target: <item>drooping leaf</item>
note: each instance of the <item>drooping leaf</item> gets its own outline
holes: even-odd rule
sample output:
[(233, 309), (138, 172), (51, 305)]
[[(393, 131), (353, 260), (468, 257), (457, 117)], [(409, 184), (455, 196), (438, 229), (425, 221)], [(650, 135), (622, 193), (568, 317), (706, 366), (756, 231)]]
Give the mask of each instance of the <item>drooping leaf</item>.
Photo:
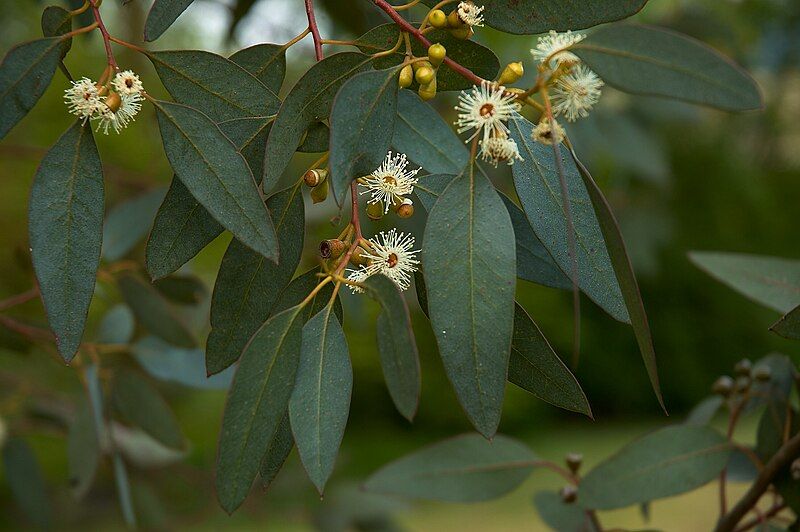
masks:
[(288, 415), (287, 413), (283, 418), (277, 430), (270, 441), (267, 450), (262, 459), (259, 471), (262, 487), (266, 490), (275, 478), (288, 457), (294, 445), (294, 441)]
[[(311, 269), (292, 280), (281, 293), (271, 313), (273, 315), (299, 304), (303, 301), (320, 282), (319, 269)], [(331, 299), (333, 292), (333, 286), (329, 283), (320, 290), (302, 311), (302, 318), (304, 323), (323, 309)], [(343, 324), (343, 312), (341, 302), (338, 297), (334, 303), (334, 311), (339, 322)]]
[(206, 367), (209, 374), (215, 374), (233, 364), (238, 358), (250, 337), (269, 316), (281, 292), (291, 279), (301, 257), (304, 232), (304, 211), (302, 195), (298, 187), (291, 187), (272, 196), (267, 203), (275, 221), (281, 254), (281, 258), (277, 264), (254, 252), (235, 239), (231, 242), (223, 258), (214, 289), (211, 308), (211, 329), (206, 346)]
[(403, 90), (398, 93), (397, 116), (391, 145), (400, 152), (407, 154), (412, 161), (431, 174), (458, 174), (467, 165), (469, 158), (469, 152), (448, 123), (444, 121), (434, 109), (411, 91)]
[(28, 220), (31, 254), (50, 327), (55, 335), (59, 352), (67, 363), (73, 358), (80, 344), (90, 303), (94, 290), (96, 274), (100, 258), (104, 205), (104, 195), (102, 165), (89, 127), (76, 123), (65, 132), (45, 156), (37, 172), (32, 186)]
[(144, 370), (156, 379), (195, 388), (208, 389), (227, 389), (230, 385), (234, 372), (234, 368), (230, 368), (220, 373), (210, 376), (206, 374), (203, 351), (199, 349), (188, 349), (176, 347), (154, 336), (146, 336), (131, 346), (132, 353)]
[(722, 435), (709, 427), (690, 425), (676, 425), (661, 429), (628, 444), (613, 456), (600, 463), (585, 476), (580, 485), (580, 500), (583, 508), (602, 509), (613, 509), (683, 493), (699, 487), (716, 478), (727, 463), (733, 447)]
[(174, 275), (158, 280), (153, 283), (157, 290), (168, 299), (179, 304), (190, 305), (195, 305), (201, 302), (206, 294), (206, 287), (202, 280), (197, 277), (190, 275)]
[(280, 105), (280, 101), (275, 93), (244, 68), (230, 60), (210, 52), (194, 50), (148, 52), (148, 56), (155, 67), (164, 85), (176, 101), (200, 110), (216, 122), (238, 118), (253, 117), (265, 117), (276, 113)]
[(508, 380), (543, 400), (556, 406), (592, 417), (591, 409), (587, 399), (577, 380), (572, 373), (556, 354), (536, 324), (519, 304), (515, 304), (514, 329), (508, 371)]
[(539, 516), (549, 528), (557, 532), (596, 532), (596, 529), (587, 513), (579, 504), (569, 503), (565, 503), (562, 498), (558, 493), (551, 491), (538, 492), (534, 497), (534, 505)]
[(112, 400), (115, 408), (125, 422), (137, 426), (168, 447), (179, 449), (186, 445), (177, 421), (168, 404), (161, 396), (159, 392), (144, 378), (132, 371), (118, 370), (113, 381), (112, 394)]
[(397, 102), (398, 86), (397, 80), (398, 68), (359, 73), (345, 82), (337, 94), (332, 109), (330, 119), (331, 128), (330, 141), (329, 176), (337, 202), (341, 205), (351, 181), (356, 177), (369, 174), (381, 164), (391, 144), (397, 112)]
[(321, 495), (334, 466), (349, 414), (352, 386), (352, 370), (347, 343), (341, 326), (336, 318), (331, 305), (325, 308), (309, 320), (303, 328), (301, 353), (294, 389), (289, 402), (289, 415), (293, 436), (302, 462), (309, 477)]
[(293, 388), (300, 354), (302, 337), (302, 323), (300, 307), (293, 307), (272, 317), (256, 332), (243, 353), (229, 393), (221, 429), (216, 473), (216, 490), (221, 506), (231, 514), (245, 499), (258, 472), (262, 458), (286, 411)]
[(155, 103), (159, 125), (166, 154), (174, 171), (191, 193), (214, 217), (221, 225), (232, 232), (236, 238), (255, 251), (274, 261), (278, 258), (277, 241), (271, 219), (247, 164), (236, 148), (207, 116), (189, 107), (169, 102), (160, 101)]
[(126, 273), (118, 277), (117, 281), (121, 294), (141, 325), (150, 332), (177, 346), (186, 347), (193, 347), (197, 344), (194, 337), (172, 307), (154, 287), (133, 273)]
[(123, 304), (118, 304), (111, 308), (104, 316), (99, 325), (96, 335), (97, 342), (104, 344), (127, 344), (133, 336), (135, 325), (134, 316), (130, 308)]
[(719, 395), (714, 395), (704, 399), (693, 408), (686, 417), (685, 423), (691, 425), (708, 425), (713, 419), (724, 403), (724, 399)]
[(423, 242), (422, 257), (431, 323), (445, 368), (465, 411), (475, 427), (487, 438), (495, 433), (501, 415), (513, 325), (515, 278), (515, 246), (513, 229), (509, 215), (491, 183), (470, 165), (443, 192), (429, 214)]
[[(769, 401), (759, 421), (756, 440), (755, 452), (763, 463), (767, 463), (781, 448), (789, 437), (795, 436), (800, 428), (800, 422), (798, 418), (798, 411), (789, 404), (785, 398), (777, 399)], [(791, 465), (787, 465), (774, 476), (772, 483), (790, 508), (795, 509), (800, 508), (800, 488), (791, 473)]]
[(369, 491), (415, 498), (462, 502), (472, 502), (492, 499), (505, 494), (517, 487), (528, 477), (536, 463), (536, 456), (523, 443), (499, 434), (490, 442), (475, 434), (465, 434), (426, 447), (388, 464), (370, 476), (363, 486)]
[(316, 122), (309, 127), (302, 141), (302, 144), (298, 147), (297, 151), (305, 153), (321, 153), (329, 150), (329, 143), (330, 129), (324, 122)]
[(777, 322), (770, 327), (770, 330), (785, 338), (790, 339), (800, 340), (800, 306), (798, 306), (784, 316)]
[(24, 440), (16, 438), (10, 438), (2, 447), (2, 455), (4, 470), (4, 475), (16, 503), (30, 521), (40, 528), (50, 529), (52, 520), (52, 510), (44, 479), (38, 462), (32, 450)]
[(20, 44), (10, 49), (0, 64), (0, 140), (4, 137), (36, 104), (49, 85), (61, 58), (63, 40), (54, 37), (36, 40)]
[(276, 95), (280, 90), (286, 73), (286, 62), (285, 47), (274, 44), (262, 43), (242, 49), (231, 55), (229, 59), (246, 70), (258, 79)]
[(154, 41), (164, 33), (186, 9), (194, 0), (154, 0), (153, 4), (149, 12), (145, 23), (144, 36), (144, 41)]
[[(499, 60), (493, 51), (471, 40), (463, 40), (453, 37), (449, 32), (442, 30), (435, 30), (425, 35), (432, 42), (442, 44), (446, 49), (448, 57), (485, 79), (494, 79), (497, 75), (500, 65)], [(392, 49), (398, 40), (400, 30), (395, 24), (389, 23), (375, 27), (357, 39), (356, 44), (365, 53), (374, 53), (378, 51)], [(473, 83), (443, 64), (437, 72), (437, 91), (465, 90), (472, 87)], [(405, 48), (401, 46), (394, 54), (376, 59), (375, 68), (382, 69), (401, 64), (405, 58)], [(416, 57), (425, 57), (428, 50), (412, 38), (412, 50)], [(411, 87), (415, 89), (418, 85), (414, 83)]]
[(420, 390), (420, 369), (418, 353), (409, 311), (403, 296), (395, 283), (383, 275), (372, 275), (364, 283), (368, 294), (380, 303), (382, 310), (377, 319), (376, 332), (382, 369), (389, 393), (398, 411), (411, 422), (418, 408)]
[(654, 347), (648, 320), (635, 274), (619, 226), (608, 202), (588, 171), (572, 151), (573, 157), (590, 198), (592, 206), (597, 217), (619, 287), (622, 293), (628, 314), (651, 385), (662, 409), (666, 410), (661, 391)]
[(100, 445), (91, 407), (88, 403), (79, 407), (69, 427), (67, 442), (67, 453), (70, 491), (76, 500), (82, 499), (90, 488), (93, 482), (101, 456)]
[(724, 252), (714, 252), (694, 251), (689, 253), (690, 260), (698, 267), (711, 276), (755, 302), (784, 313), (789, 312), (800, 303), (800, 260), (795, 260), (773, 257)]
[(260, 180), (263, 172), (264, 153), (266, 141), (273, 122), (273, 118), (255, 117), (250, 117), (225, 121), (218, 123), (221, 130), (237, 147), (251, 169), (256, 180)]
[(102, 255), (105, 260), (112, 262), (120, 259), (129, 253), (141, 239), (147, 235), (158, 208), (165, 196), (165, 190), (159, 187), (122, 203), (111, 209), (106, 219), (103, 230), (103, 240)]
[(133, 503), (129, 479), (125, 463), (119, 452), (112, 455), (112, 462), (115, 484), (124, 520), (129, 529), (136, 529), (137, 525), (137, 521)]
[(606, 27), (593, 33), (585, 40), (574, 47), (574, 52), (592, 68), (608, 84), (623, 91), (639, 94), (668, 97), (731, 111), (758, 109), (763, 105), (761, 94), (755, 81), (745, 71), (730, 60), (704, 44), (687, 36), (665, 29), (641, 25), (625, 24)]
[[(70, 32), (72, 29), (72, 15), (65, 9), (59, 6), (47, 6), (42, 13), (41, 22), (42, 33), (44, 37), (58, 37)], [(71, 48), (72, 42), (72, 37), (63, 40), (60, 59), (64, 58)]]
[[(555, 165), (552, 149), (532, 140), (531, 135), (534, 126), (526, 119), (518, 117), (508, 122), (512, 137), (516, 142), (524, 160), (515, 162), (512, 168), (515, 186), (523, 209), (534, 232), (563, 272), (570, 272), (572, 268), (569, 252), (566, 223), (558, 176)], [(574, 164), (565, 158), (563, 162), (574, 224), (577, 247), (578, 285), (585, 294), (618, 321), (628, 322), (629, 318), (624, 299), (617, 281), (598, 220), (593, 209), (589, 195)]]
[(270, 191), (277, 183), (295, 151), (300, 144), (307, 129), (315, 123), (327, 118), (331, 111), (334, 97), (345, 82), (352, 76), (369, 68), (371, 58), (358, 53), (342, 52), (328, 57), (312, 66), (295, 85), (284, 100), (268, 138), (265, 155), (263, 185), (265, 191)]

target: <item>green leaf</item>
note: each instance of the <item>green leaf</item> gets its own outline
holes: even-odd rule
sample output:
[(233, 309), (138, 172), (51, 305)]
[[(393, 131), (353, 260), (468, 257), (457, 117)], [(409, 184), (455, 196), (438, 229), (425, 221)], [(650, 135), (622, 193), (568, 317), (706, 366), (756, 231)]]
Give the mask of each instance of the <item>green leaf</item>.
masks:
[(223, 121), (218, 124), (223, 134), (231, 140), (245, 159), (252, 171), (255, 178), (260, 181), (263, 172), (264, 154), (265, 146), (272, 123), (272, 118), (258, 117), (250, 117)]
[(261, 460), (286, 411), (293, 388), (300, 354), (302, 337), (301, 307), (293, 307), (270, 318), (253, 336), (243, 354), (228, 396), (221, 428), (216, 474), (217, 495), (221, 505), (230, 514), (244, 501), (258, 472)]
[(800, 340), (800, 306), (798, 306), (784, 316), (777, 322), (770, 327), (770, 330), (785, 338), (790, 339)]
[(269, 191), (277, 184), (297, 148), (301, 143), (306, 130), (314, 124), (327, 118), (331, 111), (334, 97), (345, 82), (354, 75), (369, 69), (371, 58), (355, 52), (343, 52), (328, 57), (312, 66), (294, 86), (284, 100), (269, 136), (266, 147), (263, 182), (264, 190)]
[(206, 295), (206, 287), (202, 280), (197, 277), (190, 275), (174, 275), (155, 281), (153, 284), (158, 291), (167, 298), (176, 303), (187, 305), (196, 305), (200, 303)]
[(306, 132), (301, 145), (298, 147), (297, 151), (305, 153), (321, 153), (329, 150), (329, 141), (330, 131), (328, 126), (320, 121), (310, 126)]
[(523, 443), (499, 434), (491, 442), (473, 434), (465, 434), (426, 447), (388, 464), (369, 477), (363, 486), (368, 491), (414, 498), (461, 502), (473, 502), (493, 499), (512, 491), (526, 479), (536, 464), (536, 456)]
[(123, 304), (117, 304), (108, 311), (103, 317), (99, 325), (96, 335), (97, 342), (104, 344), (127, 344), (133, 336), (135, 325), (134, 316), (129, 307)]
[(265, 117), (276, 113), (280, 105), (280, 101), (274, 93), (245, 69), (228, 59), (210, 52), (196, 50), (153, 51), (147, 53), (165, 87), (176, 101), (200, 110), (214, 121), (220, 121), (248, 117)]
[(609, 85), (629, 93), (668, 97), (726, 110), (737, 111), (759, 109), (764, 105), (757, 83), (740, 67), (727, 58), (700, 42), (687, 36), (668, 30), (649, 26), (624, 24), (606, 27), (594, 32), (584, 41), (573, 47), (573, 51), (593, 69)]
[(269, 443), (267, 450), (262, 459), (259, 471), (262, 487), (267, 490), (283, 466), (294, 445), (294, 441), (289, 420), (288, 414), (286, 414), (281, 421), (279, 426)]
[(207, 116), (189, 107), (173, 103), (160, 101), (154, 102), (166, 154), (174, 171), (191, 193), (214, 217), (221, 225), (232, 232), (236, 238), (255, 251), (274, 261), (278, 259), (277, 241), (272, 223), (248, 165), (236, 148)]
[(582, 507), (602, 510), (618, 508), (683, 493), (699, 487), (716, 478), (726, 465), (732, 450), (731, 444), (721, 435), (706, 426), (676, 425), (661, 429), (628, 444), (617, 453), (599, 464), (583, 478), (580, 488), (580, 499)]
[(101, 162), (89, 127), (76, 123), (65, 132), (45, 156), (35, 176), (31, 191), (28, 220), (31, 254), (50, 327), (55, 335), (59, 352), (67, 363), (73, 358), (80, 344), (90, 303), (94, 289), (101, 248), (104, 202), (103, 175)]
[(708, 425), (713, 419), (724, 403), (724, 399), (718, 395), (714, 395), (704, 399), (693, 408), (686, 417), (685, 423), (691, 425)]
[(385, 157), (391, 143), (397, 111), (397, 99), (398, 89), (397, 76), (399, 68), (359, 73), (346, 81), (337, 94), (332, 108), (330, 120), (331, 125), (329, 166), (331, 174), (329, 178), (338, 204), (343, 201), (351, 181), (357, 177), (369, 174), (379, 166)]
[(115, 483), (124, 521), (129, 529), (137, 529), (136, 515), (133, 504), (128, 474), (124, 461), (119, 453), (112, 454), (112, 463)]
[(194, 0), (154, 0), (153, 4), (149, 12), (145, 23), (144, 36), (144, 41), (154, 41), (166, 31), (192, 2)]
[(295, 443), (305, 470), (321, 495), (333, 469), (349, 415), (353, 378), (347, 343), (341, 326), (332, 310), (332, 306), (328, 306), (307, 322), (303, 328), (301, 354), (294, 389), (289, 402), (289, 416)]
[(418, 408), (420, 391), (420, 369), (418, 353), (409, 311), (402, 293), (394, 282), (382, 275), (372, 275), (364, 283), (367, 293), (380, 303), (382, 310), (377, 319), (376, 332), (382, 369), (389, 393), (398, 411), (408, 420), (412, 421)]
[(48, 87), (60, 61), (63, 41), (59, 38), (46, 38), (19, 44), (8, 51), (0, 66), (0, 140), (35, 106)]
[(145, 371), (153, 377), (166, 382), (175, 383), (194, 388), (219, 390), (228, 388), (233, 377), (234, 367), (215, 375), (207, 376), (204, 361), (205, 353), (199, 349), (185, 349), (174, 346), (154, 336), (146, 336), (131, 346), (131, 352)]
[(592, 417), (591, 409), (587, 399), (576, 378), (556, 354), (536, 324), (519, 304), (515, 304), (514, 329), (508, 371), (508, 380), (546, 402), (565, 409)]
[[(321, 271), (317, 268), (307, 271), (296, 278), (282, 291), (271, 313), (273, 315), (300, 304), (318, 284), (321, 279), (318, 275)], [(333, 286), (329, 283), (320, 290), (302, 311), (304, 323), (323, 309), (329, 302), (333, 294)], [(340, 300), (337, 296), (334, 306), (334, 311), (339, 322), (343, 324), (343, 312)]]
[(586, 511), (578, 504), (565, 503), (558, 493), (549, 491), (536, 493), (534, 497), (534, 505), (540, 517), (548, 527), (557, 532), (575, 531), (576, 532), (596, 532), (596, 529)]
[(630, 320), (652, 387), (662, 409), (666, 411), (660, 387), (656, 358), (647, 316), (635, 274), (619, 226), (608, 202), (588, 171), (572, 151), (573, 158), (577, 165), (597, 217), (608, 252), (628, 313)]
[(67, 453), (70, 491), (76, 500), (82, 499), (89, 490), (93, 482), (101, 456), (101, 451), (92, 411), (90, 406), (87, 402), (79, 407), (69, 427), (67, 439)]
[(800, 304), (800, 261), (775, 257), (723, 252), (694, 251), (689, 253), (690, 260), (702, 270), (724, 284), (756, 302), (783, 313), (787, 313)]
[[(41, 19), (41, 24), (42, 32), (44, 37), (59, 37), (72, 31), (72, 15), (65, 9), (59, 6), (49, 6), (44, 9)], [(64, 58), (71, 48), (72, 42), (71, 37), (63, 41), (60, 59)]]
[[(446, 49), (449, 58), (469, 69), (482, 78), (493, 79), (497, 76), (500, 66), (499, 60), (493, 51), (471, 40), (462, 40), (454, 37), (446, 30), (433, 30), (425, 36), (432, 42), (442, 44)], [(400, 30), (394, 23), (387, 23), (372, 29), (357, 39), (356, 43), (363, 52), (372, 54), (377, 51), (393, 49), (398, 40)], [(437, 73), (437, 91), (465, 90), (473, 87), (472, 83), (446, 65), (442, 65)], [(382, 69), (401, 64), (405, 58), (405, 47), (401, 48), (391, 55), (377, 59), (374, 68)], [(427, 49), (412, 38), (412, 50), (415, 56), (420, 57), (427, 56)], [(416, 82), (412, 88), (417, 87)]]
[(235, 52), (229, 59), (246, 70), (276, 94), (280, 91), (286, 72), (286, 62), (285, 47), (275, 44), (261, 43)]
[(185, 447), (185, 442), (177, 421), (168, 404), (154, 387), (144, 378), (133, 372), (124, 370), (118, 370), (113, 381), (112, 394), (112, 400), (115, 408), (123, 421), (141, 428), (154, 438), (170, 448), (179, 449)]
[(304, 225), (304, 208), (302, 194), (296, 185), (272, 196), (267, 203), (275, 221), (282, 258), (277, 264), (254, 252), (235, 239), (231, 242), (222, 260), (212, 298), (211, 309), (211, 329), (206, 346), (206, 367), (209, 374), (218, 373), (235, 362), (252, 335), (269, 316), (284, 287), (289, 283), (300, 259), (303, 247)]
[(171, 306), (151, 284), (145, 282), (139, 277), (131, 273), (126, 273), (118, 277), (117, 282), (123, 298), (143, 327), (154, 334), (175, 345), (183, 347), (193, 347), (197, 344), (192, 334), (177, 315)]
[(484, 176), (476, 175), (471, 165), (447, 186), (429, 214), (423, 241), (422, 257), (431, 322), (445, 368), (465, 411), (475, 427), (487, 438), (495, 434), (501, 415), (513, 324), (515, 279), (515, 246), (513, 230), (509, 216), (492, 184)]
[(159, 207), (165, 196), (165, 190), (160, 187), (126, 201), (111, 209), (106, 219), (103, 230), (103, 240), (102, 255), (105, 260), (111, 262), (121, 259), (131, 251), (141, 239), (146, 236)]
[(451, 128), (430, 105), (424, 102), (414, 92), (403, 90), (398, 93), (397, 114), (391, 145), (400, 152), (408, 154), (410, 159), (431, 174), (459, 174), (469, 161), (469, 153), (467, 149)]
[(30, 521), (40, 528), (49, 529), (52, 525), (52, 514), (51, 505), (42, 473), (34, 453), (24, 440), (16, 438), (11, 438), (2, 447), (2, 456), (4, 468), (4, 476), (11, 490), (14, 500)]
[[(512, 167), (515, 187), (523, 209), (534, 232), (563, 272), (570, 272), (572, 268), (568, 249), (567, 224), (565, 219), (559, 181), (552, 149), (532, 140), (531, 135), (534, 126), (526, 119), (518, 117), (508, 122), (512, 137), (516, 142), (524, 159), (515, 163)], [(578, 283), (582, 291), (615, 319), (627, 323), (630, 319), (614, 271), (592, 203), (575, 165), (564, 159), (564, 166), (574, 224), (577, 247)]]

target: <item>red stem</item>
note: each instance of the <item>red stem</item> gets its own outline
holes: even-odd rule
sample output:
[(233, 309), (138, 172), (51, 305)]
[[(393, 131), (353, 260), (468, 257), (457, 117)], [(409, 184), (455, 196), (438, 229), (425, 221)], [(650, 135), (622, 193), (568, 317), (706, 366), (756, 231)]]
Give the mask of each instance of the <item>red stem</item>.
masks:
[(119, 69), (112, 51), (111, 44), (111, 37), (105, 26), (100, 14), (97, 4), (97, 0), (89, 0), (95, 20), (102, 35), (108, 63), (115, 71)]
[(321, 39), (318, 27), (316, 22), (313, 3), (313, 0), (305, 0), (305, 8), (310, 32), (311, 32), (314, 44), (316, 61), (319, 61), (323, 59), (323, 52)]

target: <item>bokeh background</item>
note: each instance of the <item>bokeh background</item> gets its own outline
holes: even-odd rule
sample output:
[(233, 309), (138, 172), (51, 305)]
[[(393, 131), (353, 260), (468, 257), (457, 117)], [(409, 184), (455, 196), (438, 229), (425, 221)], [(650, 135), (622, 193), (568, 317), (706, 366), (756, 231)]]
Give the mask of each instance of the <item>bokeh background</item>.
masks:
[[(800, 361), (800, 348), (766, 331), (778, 316), (723, 287), (689, 264), (688, 250), (726, 250), (798, 258), (800, 192), (800, 4), (795, 0), (652, 0), (634, 20), (674, 28), (709, 43), (747, 68), (759, 81), (767, 104), (763, 112), (732, 115), (663, 100), (628, 96), (606, 88), (597, 112), (567, 131), (615, 207), (633, 259), (652, 326), (669, 419), (662, 414), (654, 398), (631, 332), (583, 299), (582, 352), (577, 375), (594, 409), (595, 421), (557, 410), (509, 384), (501, 431), (527, 442), (541, 455), (558, 461), (568, 451), (582, 451), (591, 464), (647, 429), (679, 420), (694, 403), (708, 395), (710, 383), (742, 357), (757, 358), (776, 350)], [(139, 523), (151, 529), (347, 529), (379, 529), (538, 530), (542, 527), (531, 505), (531, 496), (538, 487), (559, 488), (558, 479), (542, 472), (502, 501), (471, 506), (407, 502), (363, 496), (357, 483), (384, 463), (426, 443), (470, 429), (445, 376), (428, 323), (411, 301), (423, 372), (422, 401), (413, 426), (396, 414), (383, 384), (373, 330), (377, 309), (369, 300), (345, 295), (345, 322), (355, 373), (352, 409), (338, 464), (325, 499), (320, 501), (294, 453), (268, 495), (255, 492), (232, 518), (217, 507), (213, 492), (213, 466), (225, 392), (158, 385), (177, 414), (191, 447), (183, 458), (146, 456), (130, 468)], [(47, 482), (53, 522), (61, 529), (123, 529), (109, 464), (102, 465), (97, 481), (85, 499), (76, 503), (68, 492), (64, 431), (30, 413), (51, 408), (69, 410), (85, 395), (76, 372), (16, 334), (0, 327), (0, 416), (7, 428), (32, 444)], [(34, 110), (0, 145), (0, 299), (29, 290), (33, 282), (27, 247), (27, 197), (39, 159), (71, 122), (60, 97), (68, 81), (58, 72), (51, 87)], [(300, 0), (198, 0), (152, 48), (199, 48), (225, 54), (259, 42), (287, 42), (307, 25)], [(154, 113), (148, 107), (121, 136), (97, 137), (106, 172), (107, 212), (123, 201), (169, 183), (171, 173), (161, 147)], [(518, 296), (560, 354), (571, 351), (571, 295), (520, 282)], [(321, 33), (327, 38), (350, 39), (385, 21), (367, 0), (317, 0)], [(670, 530), (704, 530), (713, 522), (712, 493), (706, 489), (699, 494), (653, 504), (650, 525)], [(0, 0), (0, 55), (16, 43), (40, 36), (39, 18), (44, 1)], [(139, 44), (148, 0), (104, 0), (103, 15), (112, 34)], [(101, 42), (97, 35), (75, 39), (66, 63), (75, 76), (98, 77), (105, 65)], [(502, 62), (521, 60), (533, 71), (528, 53), (536, 37), (505, 35), (484, 27), (474, 38), (495, 50)], [(337, 213), (332, 203), (314, 207), (307, 200), (307, 215), (312, 220), (306, 236), (308, 268), (317, 242), (333, 233), (330, 221)], [(221, 236), (185, 268), (211, 287), (229, 236)], [(119, 48), (119, 65), (139, 72), (149, 93), (167, 95), (146, 58)], [(290, 50), (284, 93), (314, 60), (309, 38)], [(14, 530), (30, 526), (0, 479), (0, 528)], [(35, 325), (46, 326), (38, 299), (13, 310), (14, 317)], [(635, 510), (600, 515), (609, 524), (643, 527), (643, 519)], [(91, 309), (90, 335), (116, 296), (102, 293)], [(284, 177), (293, 181), (316, 157), (300, 155)], [(434, 102), (446, 118), (452, 118), (453, 95), (443, 95)], [(207, 305), (191, 313), (200, 335), (207, 327)], [(507, 174), (495, 173), (497, 186), (511, 191)], [(404, 227), (421, 235), (423, 222), (415, 218)], [(129, 257), (142, 262), (142, 244)]]

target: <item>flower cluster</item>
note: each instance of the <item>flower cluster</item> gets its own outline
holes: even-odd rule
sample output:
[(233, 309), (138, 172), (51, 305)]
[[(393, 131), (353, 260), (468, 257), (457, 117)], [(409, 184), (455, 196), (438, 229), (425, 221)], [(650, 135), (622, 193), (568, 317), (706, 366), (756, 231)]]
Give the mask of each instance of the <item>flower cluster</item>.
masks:
[(405, 197), (411, 194), (418, 180), (415, 176), (422, 169), (406, 170), (409, 163), (405, 154), (393, 154), (390, 150), (383, 163), (369, 175), (359, 180), (359, 185), (367, 189), (360, 194), (370, 194), (368, 204), (382, 204), (384, 208), (385, 215), (392, 206), (398, 206), (412, 201)]
[(464, 1), (459, 3), (457, 10), (458, 16), (461, 22), (471, 27), (482, 27), (484, 18), (482, 14), (485, 8), (484, 6), (478, 6), (470, 1)]
[(85, 77), (73, 82), (71, 87), (65, 90), (64, 99), (70, 113), (82, 118), (84, 123), (90, 120), (97, 122), (97, 131), (102, 131), (107, 135), (110, 128), (118, 133), (130, 123), (140, 111), (144, 90), (141, 80), (134, 72), (127, 70), (116, 74), (109, 84), (103, 85), (94, 82), (90, 79)]
[[(410, 234), (399, 232), (394, 228), (387, 232), (382, 231), (376, 236), (368, 240), (369, 249), (361, 256), (367, 263), (354, 270), (349, 270), (347, 280), (358, 283), (375, 274), (383, 274), (392, 280), (403, 291), (410, 287), (412, 275), (417, 269), (419, 262), (416, 257), (420, 250), (414, 250), (415, 238)], [(357, 286), (350, 286), (355, 294), (364, 291)]]

